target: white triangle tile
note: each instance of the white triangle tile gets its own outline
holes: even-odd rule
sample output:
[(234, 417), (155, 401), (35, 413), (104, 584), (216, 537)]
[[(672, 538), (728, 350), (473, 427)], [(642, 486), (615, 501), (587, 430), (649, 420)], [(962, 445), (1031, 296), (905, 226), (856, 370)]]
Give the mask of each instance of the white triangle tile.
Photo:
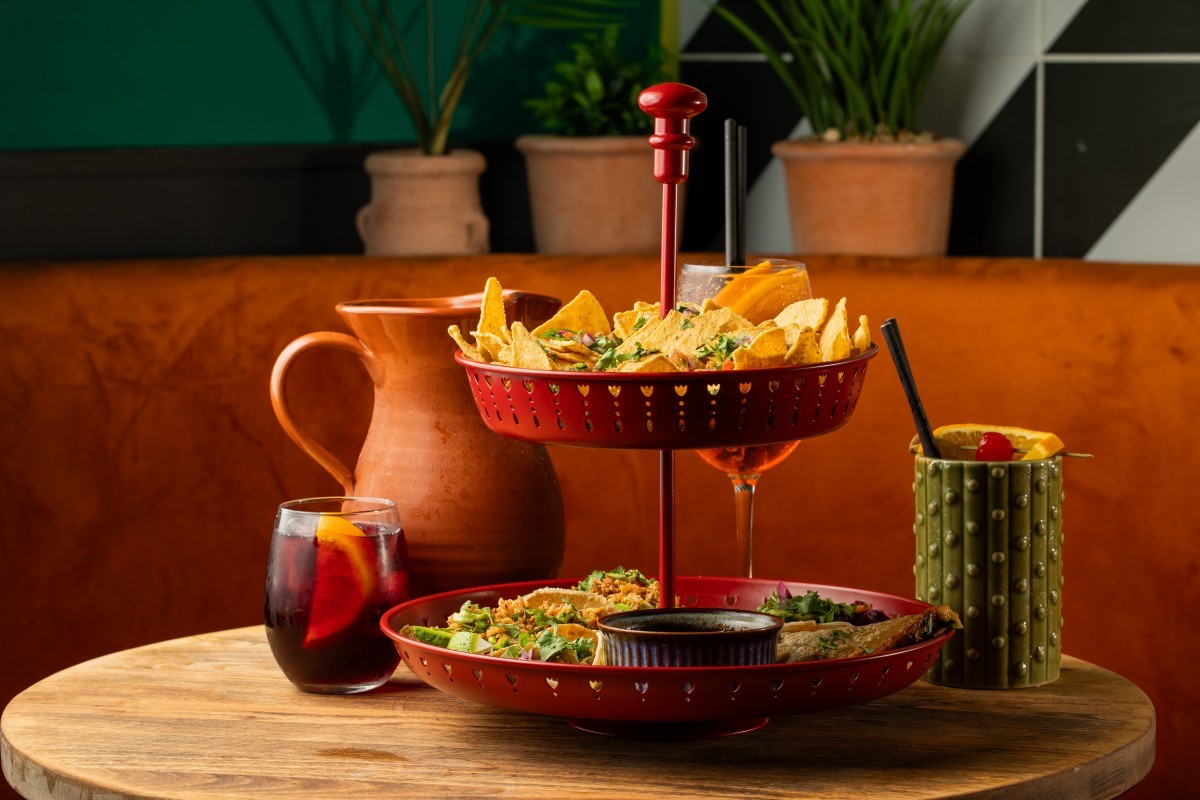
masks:
[[(774, 156), (768, 166), (749, 189), (747, 197), (746, 244), (748, 252), (752, 254), (794, 254), (784, 172), (782, 162)], [(802, 120), (789, 135), (789, 139), (811, 135), (812, 129), (807, 120)]]
[[(685, 50), (688, 44), (710, 12), (708, 3), (704, 0), (678, 0), (676, 7), (677, 15), (680, 51)], [(669, 13), (669, 9), (664, 8), (663, 13)]]
[(1034, 68), (1037, 58), (1033, 55), (1014, 54), (1007, 56), (970, 57), (959, 55), (947, 55), (940, 61), (931, 78), (920, 121), (921, 127), (940, 136), (960, 138), (969, 145), (981, 135)]
[(1200, 268), (1200, 184), (1200, 125), (1197, 125), (1155, 173), (1092, 248), (1085, 258), (1096, 261), (1124, 261), (1195, 264)]
[(963, 13), (947, 40), (943, 51), (944, 55), (958, 55), (975, 57), (1022, 54), (1032, 56), (1040, 52), (1037, 24), (1040, 0), (975, 0)]
[(1042, 27), (1042, 50), (1048, 50), (1066, 27), (1086, 4), (1088, 0), (1040, 0), (1043, 4)]

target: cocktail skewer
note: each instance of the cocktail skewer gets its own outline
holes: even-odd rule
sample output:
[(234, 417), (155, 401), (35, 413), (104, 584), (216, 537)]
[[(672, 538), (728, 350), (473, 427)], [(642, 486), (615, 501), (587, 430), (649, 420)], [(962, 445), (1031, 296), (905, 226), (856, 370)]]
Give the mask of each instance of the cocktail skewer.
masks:
[[(1061, 452), (1053, 453), (1052, 455), (1075, 458), (1093, 458), (1094, 456), (1088, 453), (1066, 452)], [(959, 449), (973, 451), (977, 449), (974, 445), (959, 445)], [(1027, 449), (1014, 449), (1013, 453), (1025, 454), (1030, 451)]]

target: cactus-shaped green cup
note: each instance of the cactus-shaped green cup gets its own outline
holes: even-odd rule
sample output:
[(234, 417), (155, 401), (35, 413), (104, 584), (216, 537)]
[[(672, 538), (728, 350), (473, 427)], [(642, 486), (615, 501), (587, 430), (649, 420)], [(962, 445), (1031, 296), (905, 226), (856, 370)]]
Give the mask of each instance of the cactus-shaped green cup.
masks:
[(914, 568), (917, 598), (935, 605), (948, 605), (960, 615), (964, 628), (947, 642), (925, 679), (946, 686), (996, 689), (1038, 686), (1059, 677), (1062, 651), (1062, 458), (1057, 456), (1035, 461), (981, 462), (931, 458), (915, 455), (914, 475), (916, 558)]

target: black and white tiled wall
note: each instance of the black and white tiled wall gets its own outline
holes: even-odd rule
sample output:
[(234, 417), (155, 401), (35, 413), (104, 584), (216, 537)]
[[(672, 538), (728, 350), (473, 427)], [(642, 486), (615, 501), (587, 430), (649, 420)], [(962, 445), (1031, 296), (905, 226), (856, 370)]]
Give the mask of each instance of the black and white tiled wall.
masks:
[[(940, 135), (962, 138), (969, 147), (958, 167), (950, 246), (951, 254), (1083, 258), (1090, 260), (1200, 264), (1200, 0), (974, 0), (951, 35), (930, 87), (923, 111), (923, 126)], [(720, 131), (724, 117), (734, 117), (749, 128), (748, 248), (757, 252), (790, 252), (782, 167), (769, 154), (771, 142), (802, 132), (805, 124), (765, 61), (700, 0), (680, 0), (681, 79), (706, 91), (711, 111), (697, 118), (694, 130), (699, 139), (690, 191), (701, 197), (721, 197)], [(718, 203), (690, 204), (683, 246), (699, 249), (720, 248), (721, 209)], [(756, 15), (755, 0), (720, 0), (748, 16)]]

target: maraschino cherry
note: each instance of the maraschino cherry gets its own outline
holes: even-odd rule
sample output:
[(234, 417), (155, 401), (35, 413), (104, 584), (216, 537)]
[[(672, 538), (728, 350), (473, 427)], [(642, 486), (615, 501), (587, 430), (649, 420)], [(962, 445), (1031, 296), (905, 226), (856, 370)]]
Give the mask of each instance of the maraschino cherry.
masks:
[(1014, 453), (1014, 448), (1009, 438), (1000, 432), (989, 431), (982, 434), (975, 456), (976, 461), (1010, 461)]

